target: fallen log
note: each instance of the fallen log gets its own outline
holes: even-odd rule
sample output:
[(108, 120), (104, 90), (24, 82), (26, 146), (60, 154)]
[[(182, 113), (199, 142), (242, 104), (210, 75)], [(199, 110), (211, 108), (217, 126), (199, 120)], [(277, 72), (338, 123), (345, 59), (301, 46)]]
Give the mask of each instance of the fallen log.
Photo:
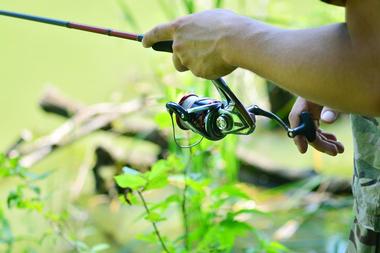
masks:
[[(240, 162), (239, 179), (242, 182), (250, 183), (262, 187), (271, 188), (300, 181), (320, 175), (312, 168), (303, 168), (299, 169), (289, 168), (285, 168), (275, 164), (269, 160), (263, 158), (262, 154), (255, 153), (251, 151), (247, 151), (242, 148), (238, 148), (237, 153)], [(333, 178), (331, 177), (313, 189), (314, 190), (323, 189), (323, 191), (338, 195), (351, 195), (351, 183), (349, 180), (341, 178)]]
[[(145, 107), (153, 103), (153, 98), (140, 98), (128, 102), (119, 104), (107, 103), (98, 104), (78, 109), (76, 113), (71, 117), (62, 125), (56, 129), (50, 134), (34, 141), (23, 143), (18, 143), (13, 149), (8, 151), (9, 154), (21, 157), (20, 164), (26, 167), (31, 167), (51, 153), (55, 150), (61, 147), (72, 143), (96, 131), (101, 129), (105, 130), (113, 121), (139, 111)], [(61, 113), (60, 115), (70, 115), (70, 113), (62, 113), (63, 112), (70, 112), (70, 109), (65, 107), (60, 110), (52, 110), (52, 111)], [(60, 103), (64, 100), (58, 100), (61, 105), (67, 105), (70, 103)], [(51, 106), (48, 108), (52, 108), (55, 106)]]

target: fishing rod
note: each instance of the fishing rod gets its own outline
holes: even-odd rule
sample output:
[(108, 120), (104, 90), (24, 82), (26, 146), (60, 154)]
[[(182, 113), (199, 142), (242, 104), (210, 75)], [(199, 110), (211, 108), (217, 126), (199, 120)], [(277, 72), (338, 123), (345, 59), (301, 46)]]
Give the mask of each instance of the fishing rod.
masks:
[[(179, 128), (197, 133), (204, 138), (214, 141), (221, 140), (230, 134), (243, 135), (248, 135), (254, 132), (256, 125), (256, 116), (263, 116), (271, 119), (275, 121), (286, 130), (289, 137), (293, 138), (300, 135), (305, 137), (309, 142), (313, 142), (316, 138), (316, 128), (310, 113), (306, 112), (301, 113), (300, 118), (300, 124), (294, 128), (290, 128), (282, 119), (272, 112), (266, 111), (255, 105), (247, 107), (244, 106), (221, 77), (212, 81), (222, 99), (203, 98), (194, 94), (184, 95), (178, 103), (172, 102), (167, 103), (166, 107), (171, 116), (173, 128), (173, 133), (174, 139), (177, 145), (183, 148), (191, 147), (195, 145), (184, 146), (179, 144), (176, 138), (173, 115)], [(0, 10), (0, 16), (5, 16), (63, 27), (120, 38), (140, 42), (144, 39), (144, 35), (130, 33), (72, 22), (32, 15)], [(157, 51), (172, 53), (173, 41), (162, 41), (154, 44), (152, 48)]]
[[(140, 34), (136, 34), (105, 28), (99, 27), (83, 24), (67, 21), (56, 19), (26, 14), (0, 10), (0, 16), (6, 16), (26, 20), (58, 26), (67, 28), (89, 32), (94, 33), (125, 39), (140, 42), (142, 42), (144, 36)], [(173, 41), (163, 41), (157, 43), (152, 46), (153, 49), (157, 51), (168, 52), (172, 52), (172, 47)]]

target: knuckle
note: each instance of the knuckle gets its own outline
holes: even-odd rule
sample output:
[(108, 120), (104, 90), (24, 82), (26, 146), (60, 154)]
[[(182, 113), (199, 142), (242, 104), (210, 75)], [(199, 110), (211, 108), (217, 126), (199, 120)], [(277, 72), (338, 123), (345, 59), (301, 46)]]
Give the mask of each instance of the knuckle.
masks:
[(158, 35), (160, 31), (162, 26), (161, 25), (157, 25), (159, 26), (154, 27), (151, 32), (151, 33), (153, 36), (157, 36)]
[(156, 38), (160, 35), (161, 27), (160, 25), (155, 27), (147, 34), (147, 36), (150, 40), (154, 40)]
[(172, 23), (172, 29), (175, 31), (179, 30), (183, 25), (185, 23), (185, 19), (186, 18), (183, 17), (179, 18)]

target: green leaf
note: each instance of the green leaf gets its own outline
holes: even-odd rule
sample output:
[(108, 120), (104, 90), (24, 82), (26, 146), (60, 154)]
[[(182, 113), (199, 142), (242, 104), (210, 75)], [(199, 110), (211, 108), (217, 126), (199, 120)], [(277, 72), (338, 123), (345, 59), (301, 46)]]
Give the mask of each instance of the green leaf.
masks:
[(147, 172), (148, 178), (148, 180), (154, 180), (154, 179), (159, 177), (166, 176), (168, 171), (170, 170), (170, 167), (167, 161), (165, 160), (160, 160), (154, 164), (150, 172), (148, 174)]
[(195, 191), (202, 194), (205, 192), (205, 188), (210, 185), (211, 181), (210, 179), (202, 179), (201, 181), (197, 181), (190, 178), (187, 178), (186, 180), (186, 184), (190, 187)]
[(73, 241), (73, 242), (75, 246), (78, 250), (80, 252), (88, 252), (89, 250), (89, 249), (88, 245), (81, 241)]
[(101, 243), (103, 244), (100, 244), (96, 245), (91, 248), (91, 252), (100, 252), (106, 250), (110, 248), (111, 247), (107, 244)]
[(163, 175), (161, 176), (153, 178), (155, 179), (149, 180), (149, 181), (145, 188), (145, 190), (159, 189), (167, 186), (168, 184), (168, 179), (167, 175)]
[(252, 230), (252, 226), (247, 223), (237, 221), (229, 219), (227, 219), (220, 223), (220, 225), (223, 227), (228, 229), (227, 230), (231, 233), (235, 233), (236, 235), (240, 235), (246, 232), (248, 232)]
[(156, 210), (156, 209), (161, 211), (162, 212), (166, 210), (172, 203), (180, 203), (181, 198), (180, 197), (178, 194), (173, 194), (165, 199), (165, 200), (158, 203), (150, 207), (150, 209), (151, 211)]
[(258, 215), (271, 216), (271, 214), (269, 213), (267, 213), (263, 211), (261, 211), (257, 209), (242, 209), (240, 210), (239, 210), (233, 213), (234, 216), (236, 216), (240, 214), (254, 214)]
[(157, 189), (162, 188), (168, 185), (168, 172), (170, 169), (168, 162), (165, 160), (160, 160), (154, 164), (150, 172), (146, 173), (145, 175), (148, 181), (148, 183), (146, 187), (146, 190), (151, 189)]
[(155, 119), (154, 117), (155, 122), (159, 127), (160, 128), (171, 128), (172, 126), (172, 124), (171, 120), (170, 115), (168, 112), (161, 112), (157, 114), (156, 113)]
[(271, 253), (276, 253), (289, 252), (289, 250), (283, 245), (277, 242), (270, 242), (265, 248), (266, 252)]
[(150, 212), (149, 214), (144, 217), (144, 219), (145, 219), (151, 222), (159, 222), (167, 219), (163, 217), (161, 217), (161, 215), (159, 213), (155, 212)]
[(147, 242), (152, 243), (156, 242), (157, 240), (157, 234), (156, 236), (155, 232), (153, 232), (149, 234), (138, 234), (136, 237), (136, 239)]
[(35, 185), (31, 185), (29, 186), (30, 190), (32, 190), (36, 195), (40, 195), (41, 194), (41, 190), (40, 187), (39, 187)]
[(123, 188), (130, 188), (133, 190), (138, 190), (142, 188), (147, 184), (147, 180), (143, 177), (140, 175), (122, 174), (124, 175), (119, 175), (115, 177), (115, 178), (117, 185)]
[(215, 196), (220, 196), (224, 194), (231, 198), (236, 197), (234, 198), (249, 199), (251, 198), (248, 195), (235, 185), (226, 185), (221, 187), (214, 189), (212, 193)]
[(186, 165), (177, 155), (173, 154), (172, 154), (168, 156), (167, 160), (172, 171), (173, 170), (174, 172), (178, 172), (178, 173), (183, 171)]
[(22, 202), (23, 195), (22, 190), (18, 190), (16, 191), (11, 191), (8, 195), (7, 200), (7, 204), (8, 208), (12, 208), (16, 206), (19, 207), (23, 201)]

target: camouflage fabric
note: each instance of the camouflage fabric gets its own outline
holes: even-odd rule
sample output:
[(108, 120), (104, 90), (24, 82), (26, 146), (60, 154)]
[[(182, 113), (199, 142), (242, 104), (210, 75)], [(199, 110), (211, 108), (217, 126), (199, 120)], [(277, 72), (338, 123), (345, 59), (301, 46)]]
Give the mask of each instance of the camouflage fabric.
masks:
[(354, 168), (353, 193), (355, 200), (355, 209), (358, 222), (365, 228), (380, 232), (380, 123), (379, 125), (380, 119), (366, 117), (355, 115), (351, 115), (355, 151)]
[(380, 233), (367, 229), (359, 224), (356, 218), (351, 228), (350, 235), (348, 245), (346, 253), (379, 253), (380, 251)]

